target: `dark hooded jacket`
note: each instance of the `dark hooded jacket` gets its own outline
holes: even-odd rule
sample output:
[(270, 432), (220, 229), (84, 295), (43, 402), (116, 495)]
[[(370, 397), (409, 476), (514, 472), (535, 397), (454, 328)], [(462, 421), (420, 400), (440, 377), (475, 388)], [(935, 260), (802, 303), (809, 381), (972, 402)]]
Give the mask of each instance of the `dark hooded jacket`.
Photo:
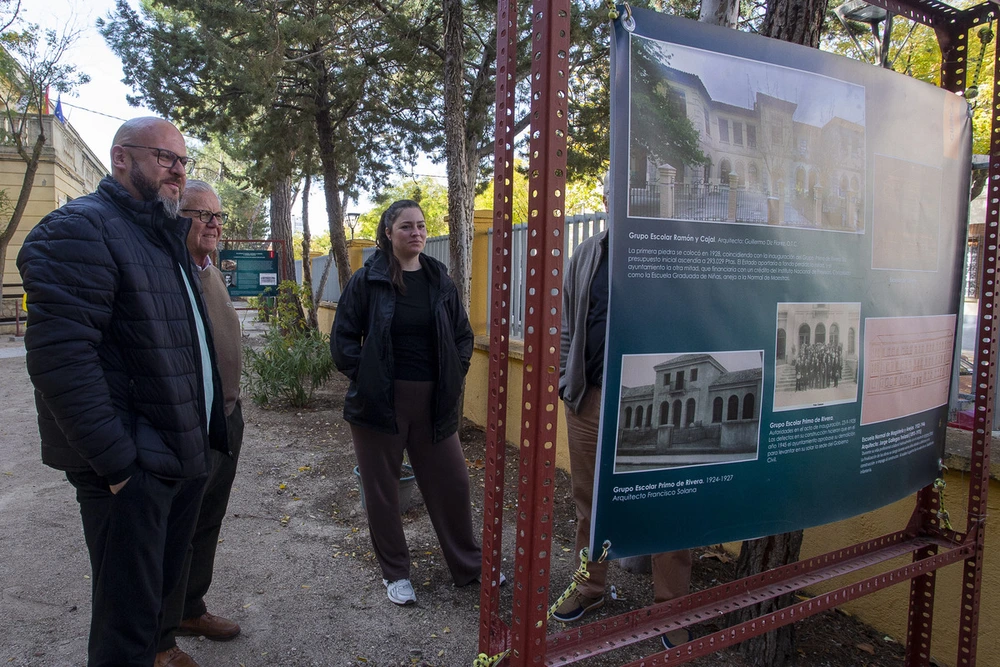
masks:
[[(393, 396), (394, 368), (391, 328), (396, 299), (396, 290), (391, 282), (388, 257), (379, 249), (351, 278), (340, 296), (331, 335), (331, 352), (338, 369), (351, 380), (345, 400), (344, 417), (348, 422), (391, 434), (397, 433)], [(437, 369), (434, 402), (433, 442), (439, 442), (457, 431), (460, 418), (458, 401), (473, 352), (474, 336), (456, 287), (448, 275), (444, 264), (421, 253), (420, 262), (429, 277), (437, 351)]]
[[(210, 356), (214, 351), (197, 272), (193, 272), (185, 241), (191, 220), (166, 218), (161, 203), (136, 201), (115, 179), (104, 178), (96, 192), (73, 201), (48, 215), (29, 233), (16, 261), (28, 296), (28, 321), (25, 338), (27, 368), (34, 386), (43, 462), (62, 471), (92, 470), (113, 484), (122, 481), (138, 468), (164, 478), (187, 479), (206, 473), (208, 446), (227, 452), (223, 398), (214, 358), (210, 358), (215, 389), (210, 424), (206, 429), (206, 403), (195, 317), (203, 318)], [(194, 312), (181, 271), (187, 277), (201, 313)]]

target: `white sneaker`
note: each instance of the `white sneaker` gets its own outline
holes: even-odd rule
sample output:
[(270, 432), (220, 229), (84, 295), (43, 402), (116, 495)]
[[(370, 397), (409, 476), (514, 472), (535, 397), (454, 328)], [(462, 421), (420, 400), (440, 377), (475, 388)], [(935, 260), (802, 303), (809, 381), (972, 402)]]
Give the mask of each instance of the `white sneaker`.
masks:
[(407, 605), (416, 603), (416, 598), (414, 590), (411, 583), (408, 579), (401, 579), (393, 582), (383, 579), (383, 582), (387, 589), (387, 596), (389, 600), (398, 605)]

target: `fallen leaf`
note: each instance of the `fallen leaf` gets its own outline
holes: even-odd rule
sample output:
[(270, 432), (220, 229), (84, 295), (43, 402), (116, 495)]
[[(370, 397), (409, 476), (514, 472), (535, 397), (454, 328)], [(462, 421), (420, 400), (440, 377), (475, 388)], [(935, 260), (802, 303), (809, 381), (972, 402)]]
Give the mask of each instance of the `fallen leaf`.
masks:
[(718, 547), (707, 549), (702, 553), (701, 557), (702, 559), (709, 558), (717, 560), (722, 563), (727, 564), (731, 562), (732, 560), (731, 556), (721, 547)]
[(862, 644), (857, 644), (857, 648), (871, 655), (875, 655), (875, 647), (868, 643), (860, 643)]
[(284, 483), (280, 483), (278, 486), (278, 489), (281, 490), (285, 490), (287, 487), (288, 486)]

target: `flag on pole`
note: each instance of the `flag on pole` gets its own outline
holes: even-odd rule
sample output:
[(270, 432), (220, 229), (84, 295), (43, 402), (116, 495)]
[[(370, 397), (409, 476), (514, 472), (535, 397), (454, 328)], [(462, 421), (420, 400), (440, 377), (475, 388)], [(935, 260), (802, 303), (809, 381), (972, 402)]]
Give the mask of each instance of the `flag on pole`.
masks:
[(54, 111), (55, 116), (61, 123), (65, 124), (66, 120), (62, 110), (61, 103), (61, 93), (57, 100)]

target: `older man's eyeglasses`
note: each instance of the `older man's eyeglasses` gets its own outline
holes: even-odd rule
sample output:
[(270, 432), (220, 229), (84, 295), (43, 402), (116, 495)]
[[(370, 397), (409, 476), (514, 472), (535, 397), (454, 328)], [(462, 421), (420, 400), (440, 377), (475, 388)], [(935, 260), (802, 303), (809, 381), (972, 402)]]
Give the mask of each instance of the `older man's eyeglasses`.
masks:
[(225, 224), (229, 217), (227, 213), (223, 212), (213, 212), (208, 210), (192, 209), (181, 209), (181, 212), (188, 214), (191, 217), (199, 220), (205, 224), (209, 224), (214, 218), (219, 226)]
[(129, 144), (121, 144), (122, 147), (135, 148), (150, 150), (156, 152), (156, 158), (159, 165), (168, 169), (171, 169), (179, 162), (184, 170), (189, 174), (192, 173), (195, 162), (195, 158), (186, 157), (182, 157), (171, 151), (155, 147)]

